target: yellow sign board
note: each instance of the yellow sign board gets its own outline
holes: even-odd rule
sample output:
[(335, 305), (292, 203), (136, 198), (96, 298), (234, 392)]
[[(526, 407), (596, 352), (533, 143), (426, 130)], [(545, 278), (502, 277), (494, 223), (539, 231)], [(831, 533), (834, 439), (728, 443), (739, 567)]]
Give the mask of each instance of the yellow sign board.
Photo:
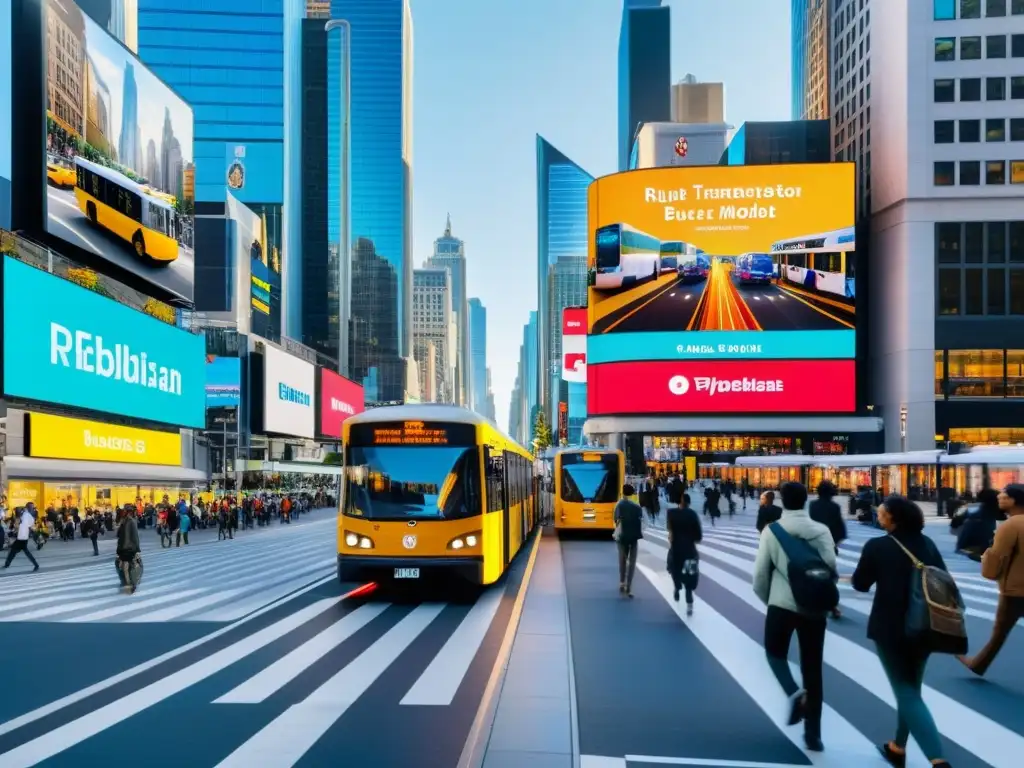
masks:
[(165, 432), (127, 427), (32, 412), (29, 416), (28, 453), (31, 457), (177, 466), (181, 463), (181, 432)]

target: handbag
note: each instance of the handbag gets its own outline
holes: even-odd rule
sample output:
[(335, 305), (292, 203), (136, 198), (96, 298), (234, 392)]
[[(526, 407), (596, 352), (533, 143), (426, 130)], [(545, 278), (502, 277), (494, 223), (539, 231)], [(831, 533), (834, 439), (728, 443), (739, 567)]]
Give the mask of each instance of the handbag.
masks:
[(622, 526), (621, 522), (617, 522), (615, 526), (613, 533), (613, 539), (617, 542), (621, 541), (622, 533)]
[(897, 539), (889, 536), (911, 560), (914, 566), (909, 584), (909, 600), (904, 629), (907, 640), (933, 653), (964, 655), (968, 652), (968, 639), (965, 620), (965, 603), (953, 577), (946, 571), (937, 567), (925, 565)]

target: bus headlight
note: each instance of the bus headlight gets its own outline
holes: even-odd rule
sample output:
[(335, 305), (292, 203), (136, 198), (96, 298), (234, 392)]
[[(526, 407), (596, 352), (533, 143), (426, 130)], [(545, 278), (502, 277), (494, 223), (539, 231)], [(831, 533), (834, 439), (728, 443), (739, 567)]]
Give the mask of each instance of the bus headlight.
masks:
[(449, 542), (447, 546), (448, 550), (459, 551), (468, 548), (475, 548), (480, 542), (480, 532), (473, 532), (457, 537)]
[(345, 535), (345, 545), (351, 548), (367, 549), (365, 550), (373, 549), (374, 545), (371, 539), (365, 536), (361, 536), (355, 533), (350, 532)]

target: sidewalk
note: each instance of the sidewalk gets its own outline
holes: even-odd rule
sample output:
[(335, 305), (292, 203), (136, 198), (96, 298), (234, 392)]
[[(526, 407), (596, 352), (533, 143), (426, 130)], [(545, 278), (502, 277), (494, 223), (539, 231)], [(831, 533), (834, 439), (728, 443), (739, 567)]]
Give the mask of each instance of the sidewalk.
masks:
[[(41, 550), (37, 550), (34, 543), (29, 543), (29, 550), (40, 564), (40, 572), (61, 570), (88, 565), (101, 558), (112, 558), (116, 550), (116, 526), (114, 531), (105, 531), (98, 539), (99, 557), (93, 555), (91, 539), (78, 537), (67, 543), (53, 535)], [(301, 526), (308, 523), (324, 519), (324, 513), (336, 514), (336, 507), (313, 509), (286, 526), (274, 520), (267, 526), (262, 528), (255, 526), (251, 529), (234, 531), (237, 539), (259, 534), (266, 534), (279, 528)], [(217, 541), (217, 526), (204, 529), (195, 528), (189, 531), (189, 546), (199, 546)], [(139, 530), (141, 544), (144, 552), (161, 549), (161, 543), (155, 526)], [(7, 576), (23, 573), (31, 569), (31, 565), (25, 555), (17, 555), (9, 569), (0, 569), (0, 580)], [(0, 555), (4, 560), (8, 554), (6, 548)]]

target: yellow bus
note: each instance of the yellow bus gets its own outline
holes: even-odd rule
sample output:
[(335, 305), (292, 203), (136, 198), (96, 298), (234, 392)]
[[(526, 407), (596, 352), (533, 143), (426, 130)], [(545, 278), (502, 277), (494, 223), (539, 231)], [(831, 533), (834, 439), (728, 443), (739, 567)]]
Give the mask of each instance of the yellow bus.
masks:
[(589, 529), (613, 531), (615, 526), (613, 515), (615, 505), (620, 498), (625, 475), (624, 453), (619, 450), (603, 448), (559, 450), (554, 459), (554, 525), (557, 531), (571, 529), (580, 530)]
[(137, 256), (165, 264), (175, 261), (179, 254), (178, 240), (179, 226), (178, 214), (171, 203), (161, 197), (149, 194), (145, 188), (113, 169), (76, 157), (75, 162), (76, 169), (75, 194), (80, 209), (94, 225), (99, 226), (132, 245)]
[(496, 582), (526, 543), (538, 520), (533, 494), (533, 456), (477, 414), (453, 405), (426, 404), (379, 407), (349, 418), (343, 425), (344, 474), (337, 526), (338, 577), (341, 582), (366, 581), (420, 580), (452, 574), (480, 586)]

